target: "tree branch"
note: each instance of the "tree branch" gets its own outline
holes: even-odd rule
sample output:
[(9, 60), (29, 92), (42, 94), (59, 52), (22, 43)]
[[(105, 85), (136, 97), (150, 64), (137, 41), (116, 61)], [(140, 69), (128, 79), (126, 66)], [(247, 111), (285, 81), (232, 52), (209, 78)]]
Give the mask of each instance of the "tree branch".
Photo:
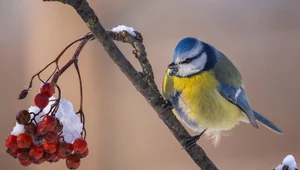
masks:
[[(42, 0), (45, 1), (55, 1), (70, 5), (76, 10), (78, 14), (83, 20), (91, 31), (95, 36), (104, 48), (108, 54), (115, 63), (131, 82), (134, 86), (144, 97), (157, 113), (158, 115), (168, 127), (178, 141), (180, 142), (181, 146), (184, 146), (186, 139), (190, 137), (189, 133), (186, 130), (177, 119), (169, 108), (164, 107), (165, 102), (163, 98), (159, 92), (155, 83), (153, 74), (151, 66), (147, 59), (147, 55), (144, 47), (142, 44), (142, 38), (138, 40), (139, 36), (136, 37), (137, 40), (131, 40), (132, 37), (126, 35), (122, 38), (124, 39), (126, 36), (128, 40), (124, 41), (129, 43), (133, 46), (135, 50), (135, 54), (141, 65), (143, 69), (143, 75), (138, 72), (131, 64), (126, 58), (113, 41), (111, 37), (103, 27), (95, 13), (86, 0)], [(217, 167), (213, 163), (207, 156), (203, 149), (196, 144), (186, 150), (189, 155), (200, 168), (204, 170), (217, 170)]]

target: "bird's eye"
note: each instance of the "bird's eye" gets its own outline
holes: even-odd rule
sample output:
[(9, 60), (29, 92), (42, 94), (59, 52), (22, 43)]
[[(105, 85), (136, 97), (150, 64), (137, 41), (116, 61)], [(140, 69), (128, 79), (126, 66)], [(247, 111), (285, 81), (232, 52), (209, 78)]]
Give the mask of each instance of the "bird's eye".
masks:
[(189, 58), (185, 60), (181, 63), (189, 63), (193, 61), (193, 59), (191, 58)]

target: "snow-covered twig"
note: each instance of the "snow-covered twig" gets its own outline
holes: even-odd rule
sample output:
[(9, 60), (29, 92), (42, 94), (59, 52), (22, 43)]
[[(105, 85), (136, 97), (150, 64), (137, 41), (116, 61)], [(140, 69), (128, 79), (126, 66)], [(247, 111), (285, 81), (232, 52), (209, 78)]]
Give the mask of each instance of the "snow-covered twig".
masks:
[(129, 27), (122, 25), (112, 29), (111, 31), (107, 31), (110, 36), (115, 40), (118, 41), (122, 41), (122, 42), (131, 44), (134, 49), (133, 53), (138, 60), (143, 70), (143, 73), (148, 83), (152, 88), (157, 90), (158, 93), (159, 91), (156, 84), (154, 80), (154, 75), (151, 64), (150, 63), (147, 58), (147, 54), (145, 48), (143, 44), (143, 38), (141, 34), (137, 31), (136, 31), (131, 27)]
[(120, 32), (125, 31), (131, 35), (131, 36), (136, 37), (136, 35), (135, 31), (132, 27), (128, 27), (124, 25), (119, 25), (119, 26), (112, 28), (111, 31), (117, 33), (122, 33)]

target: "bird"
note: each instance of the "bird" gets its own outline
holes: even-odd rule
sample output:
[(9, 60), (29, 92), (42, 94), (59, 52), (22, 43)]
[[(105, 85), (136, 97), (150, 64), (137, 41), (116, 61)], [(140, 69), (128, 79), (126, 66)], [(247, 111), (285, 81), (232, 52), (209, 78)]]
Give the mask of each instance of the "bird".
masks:
[(252, 108), (246, 94), (242, 77), (236, 66), (221, 52), (211, 45), (194, 37), (185, 37), (178, 42), (173, 52), (172, 60), (165, 73), (162, 84), (162, 94), (164, 98), (171, 106), (174, 114), (180, 120), (189, 128), (196, 132), (202, 132), (198, 135), (192, 136), (185, 144), (184, 148), (189, 148), (197, 142), (203, 133), (207, 138), (212, 139), (215, 146), (218, 146), (221, 137), (234, 127), (241, 122), (250, 123), (254, 128), (258, 128), (258, 122), (275, 132), (283, 135), (283, 131), (272, 122)]

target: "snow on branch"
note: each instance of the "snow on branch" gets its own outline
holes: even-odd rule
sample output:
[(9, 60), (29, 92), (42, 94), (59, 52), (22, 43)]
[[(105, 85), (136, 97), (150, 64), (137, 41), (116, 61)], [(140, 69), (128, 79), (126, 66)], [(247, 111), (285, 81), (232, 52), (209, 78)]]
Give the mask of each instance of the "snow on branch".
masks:
[(297, 165), (295, 159), (292, 155), (288, 155), (283, 159), (282, 164), (278, 165), (274, 170), (298, 170)]
[(137, 34), (133, 31), (135, 31), (132, 27), (128, 27), (124, 25), (120, 25), (111, 29), (112, 32), (119, 33), (123, 31), (124, 31), (128, 32), (131, 36), (135, 37), (136, 35)]

